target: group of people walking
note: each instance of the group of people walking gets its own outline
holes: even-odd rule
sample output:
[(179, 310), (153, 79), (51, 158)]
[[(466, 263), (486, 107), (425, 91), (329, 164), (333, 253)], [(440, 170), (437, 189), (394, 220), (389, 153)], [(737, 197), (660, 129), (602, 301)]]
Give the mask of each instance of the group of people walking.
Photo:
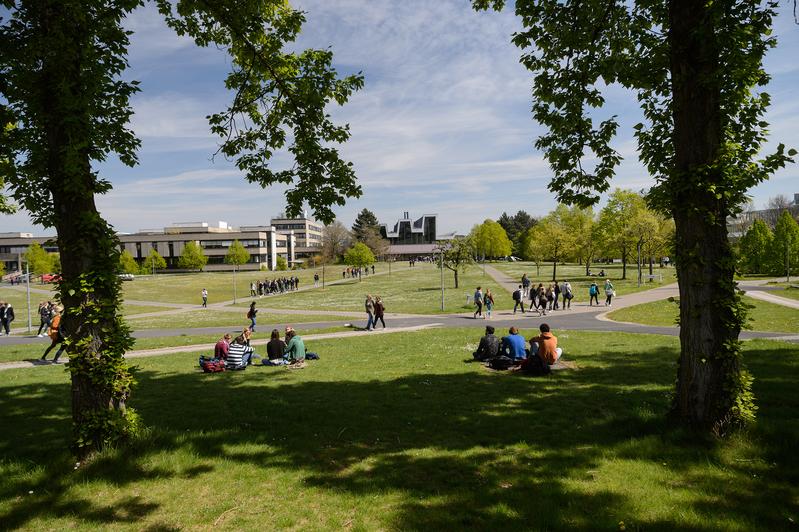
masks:
[(299, 289), (300, 281), (298, 277), (294, 276), (283, 277), (270, 280), (266, 279), (263, 281), (252, 281), (250, 285), (250, 297), (262, 297), (266, 295), (278, 294), (291, 291), (295, 291)]
[[(521, 282), (511, 295), (514, 302), (513, 315), (519, 310), (523, 313), (536, 311), (541, 316), (553, 311), (571, 309), (571, 303), (575, 296), (573, 287), (568, 280), (554, 281), (547, 284), (539, 283), (535, 287), (525, 273), (521, 278)], [(490, 319), (495, 302), (493, 295), (489, 289), (483, 292), (482, 287), (478, 286), (473, 295), (473, 304), (477, 307), (472, 317)], [(599, 305), (599, 294), (604, 291), (606, 306), (611, 306), (613, 298), (616, 294), (615, 289), (610, 279), (606, 279), (602, 289), (593, 281), (589, 287), (589, 306)], [(529, 309), (525, 302), (529, 300)]]
[(375, 330), (378, 320), (382, 323), (384, 329), (387, 327), (384, 319), (385, 306), (380, 296), (374, 296), (367, 294), (365, 302), (365, 310), (368, 316), (366, 328), (367, 331)]
[[(348, 267), (342, 271), (342, 279), (353, 278), (359, 278), (363, 275), (369, 276), (370, 271), (370, 267)], [(374, 265), (371, 265), (371, 272), (374, 276), (376, 270)]]

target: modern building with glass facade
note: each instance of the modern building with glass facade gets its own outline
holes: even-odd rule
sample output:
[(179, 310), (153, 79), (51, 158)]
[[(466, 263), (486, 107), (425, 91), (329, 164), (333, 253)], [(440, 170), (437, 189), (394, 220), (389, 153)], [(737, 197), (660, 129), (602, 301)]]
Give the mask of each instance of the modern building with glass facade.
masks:
[(289, 236), (292, 235), (296, 238), (296, 246), (294, 253), (296, 261), (310, 257), (321, 253), (322, 242), (324, 233), (324, 225), (310, 218), (306, 215), (301, 218), (294, 218), (278, 217), (270, 219), (270, 226), (275, 228), (278, 233)]

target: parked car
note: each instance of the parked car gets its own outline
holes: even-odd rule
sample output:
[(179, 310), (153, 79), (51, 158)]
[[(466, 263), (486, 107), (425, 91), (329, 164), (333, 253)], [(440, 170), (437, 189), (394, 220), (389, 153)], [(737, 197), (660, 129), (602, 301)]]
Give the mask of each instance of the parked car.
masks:
[(129, 273), (121, 273), (120, 275), (119, 273), (119, 278), (123, 281), (130, 281), (134, 280), (134, 275)]
[(61, 280), (61, 276), (58, 274), (42, 274), (41, 279), (42, 283), (52, 283), (57, 282)]

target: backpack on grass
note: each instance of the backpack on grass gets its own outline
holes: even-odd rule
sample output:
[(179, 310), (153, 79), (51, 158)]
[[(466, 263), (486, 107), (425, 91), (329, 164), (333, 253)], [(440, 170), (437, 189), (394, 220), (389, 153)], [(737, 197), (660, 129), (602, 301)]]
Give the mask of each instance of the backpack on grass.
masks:
[(203, 372), (207, 373), (222, 372), (226, 370), (226, 365), (225, 361), (220, 359), (214, 358), (207, 358), (204, 356), (200, 356), (199, 361), (199, 365)]
[(507, 370), (514, 365), (514, 361), (508, 357), (504, 356), (501, 356), (490, 359), (487, 364), (491, 369), (498, 370)]

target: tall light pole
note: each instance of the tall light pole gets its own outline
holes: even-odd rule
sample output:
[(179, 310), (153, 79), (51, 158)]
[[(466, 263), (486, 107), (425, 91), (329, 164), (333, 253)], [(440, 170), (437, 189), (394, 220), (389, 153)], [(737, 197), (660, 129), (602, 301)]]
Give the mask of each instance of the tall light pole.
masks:
[(441, 297), (441, 310), (443, 313), (445, 304), (444, 301), (444, 290), (443, 257), (443, 247), (440, 250), (440, 275)]
[(31, 306), (30, 289), (30, 275), (29, 264), (26, 260), (26, 268), (27, 306), (27, 311), (28, 318), (27, 322), (28, 326), (28, 333), (31, 334), (32, 332)]
[(236, 276), (237, 265), (234, 264), (233, 277), (233, 284), (234, 298), (233, 303), (236, 304), (237, 297)]

